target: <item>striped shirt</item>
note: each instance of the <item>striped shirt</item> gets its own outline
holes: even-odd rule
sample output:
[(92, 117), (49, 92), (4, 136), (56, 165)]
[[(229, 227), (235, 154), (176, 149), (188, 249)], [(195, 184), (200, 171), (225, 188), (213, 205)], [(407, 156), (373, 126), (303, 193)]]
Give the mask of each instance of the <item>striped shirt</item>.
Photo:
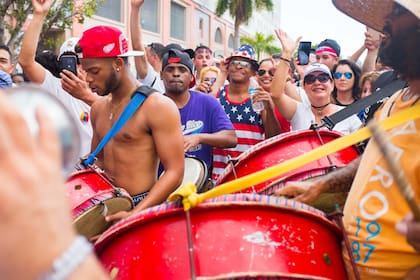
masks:
[(234, 102), (230, 100), (229, 101), (228, 90), (229, 85), (225, 85), (219, 92), (217, 98), (224, 109), (228, 117), (231, 121), (235, 130), (237, 136), (238, 142), (237, 146), (233, 148), (213, 148), (213, 168), (212, 179), (216, 180), (219, 175), (222, 174), (230, 158), (235, 159), (243, 152), (249, 149), (256, 144), (264, 140), (265, 138), (261, 115), (253, 111), (251, 100), (249, 97), (240, 102)]

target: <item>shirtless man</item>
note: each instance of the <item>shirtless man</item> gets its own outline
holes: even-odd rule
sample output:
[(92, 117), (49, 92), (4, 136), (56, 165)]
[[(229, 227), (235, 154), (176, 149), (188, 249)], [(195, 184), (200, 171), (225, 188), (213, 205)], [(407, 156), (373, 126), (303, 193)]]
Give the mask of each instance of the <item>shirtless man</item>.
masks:
[[(126, 217), (131, 214), (163, 202), (168, 196), (182, 181), (184, 170), (184, 160), (183, 137), (180, 126), (180, 117), (176, 105), (168, 98), (160, 94), (151, 94), (115, 136), (109, 141), (98, 155), (96, 164), (105, 171), (115, 185), (128, 191), (137, 205), (130, 213), (123, 211), (106, 217), (107, 221), (117, 220)], [(143, 52), (128, 52), (128, 43), (121, 31), (113, 27), (103, 26), (96, 26), (85, 31), (78, 43), (78, 51), (82, 67), (87, 73), (86, 80), (92, 90), (105, 97), (100, 99), (92, 105), (91, 116), (93, 131), (92, 148), (93, 150), (117, 120), (130, 100), (132, 95), (140, 84), (130, 72), (128, 65), (128, 56), (143, 55)], [(159, 158), (165, 169), (165, 173), (157, 181), (157, 174)]]

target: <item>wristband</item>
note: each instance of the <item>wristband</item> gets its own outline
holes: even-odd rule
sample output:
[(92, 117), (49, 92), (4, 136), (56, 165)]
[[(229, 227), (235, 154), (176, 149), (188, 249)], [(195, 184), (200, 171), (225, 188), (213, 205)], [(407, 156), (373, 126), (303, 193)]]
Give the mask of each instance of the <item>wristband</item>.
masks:
[(84, 236), (78, 235), (64, 253), (59, 257), (53, 261), (52, 270), (47, 273), (39, 278), (39, 280), (63, 280), (67, 279), (70, 274), (89, 256), (92, 251), (92, 246)]
[(280, 55), (279, 59), (288, 63), (291, 63), (291, 60), (283, 57), (281, 56)]

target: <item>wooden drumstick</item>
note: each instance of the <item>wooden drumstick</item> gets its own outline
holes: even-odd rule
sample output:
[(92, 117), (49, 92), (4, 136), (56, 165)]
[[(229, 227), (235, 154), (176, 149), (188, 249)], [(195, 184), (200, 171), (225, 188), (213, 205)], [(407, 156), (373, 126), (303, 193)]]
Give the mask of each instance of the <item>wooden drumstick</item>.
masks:
[(404, 171), (400, 168), (399, 168), (395, 158), (392, 157), (387, 140), (387, 136), (377, 123), (372, 121), (367, 125), (388, 167), (395, 181), (397, 186), (408, 204), (413, 214), (416, 221), (420, 221), (420, 210), (414, 198), (414, 192), (410, 184), (404, 175)]

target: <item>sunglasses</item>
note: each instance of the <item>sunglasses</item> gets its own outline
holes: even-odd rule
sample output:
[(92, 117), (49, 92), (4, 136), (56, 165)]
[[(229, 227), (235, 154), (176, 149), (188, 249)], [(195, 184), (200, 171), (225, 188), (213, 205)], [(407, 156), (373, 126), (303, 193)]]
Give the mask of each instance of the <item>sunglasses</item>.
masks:
[(345, 78), (349, 80), (350, 79), (352, 78), (353, 74), (350, 72), (343, 72), (345, 73), (339, 72), (335, 72), (334, 74), (334, 78), (337, 79), (339, 79), (344, 75)]
[(250, 62), (244, 61), (232, 60), (234, 61), (232, 61), (228, 64), (232, 66), (236, 66), (240, 65), (241, 67), (250, 68), (251, 66)]
[(314, 75), (310, 74), (306, 76), (305, 76), (304, 80), (304, 84), (308, 84), (308, 85), (312, 84), (317, 80), (322, 83), (325, 83), (330, 80), (330, 76), (329, 75), (325, 73), (322, 73), (318, 75)]
[(266, 74), (268, 72), (269, 75), (273, 77), (274, 75), (274, 71), (270, 69), (271, 70), (259, 69), (257, 72), (258, 76), (262, 76)]

